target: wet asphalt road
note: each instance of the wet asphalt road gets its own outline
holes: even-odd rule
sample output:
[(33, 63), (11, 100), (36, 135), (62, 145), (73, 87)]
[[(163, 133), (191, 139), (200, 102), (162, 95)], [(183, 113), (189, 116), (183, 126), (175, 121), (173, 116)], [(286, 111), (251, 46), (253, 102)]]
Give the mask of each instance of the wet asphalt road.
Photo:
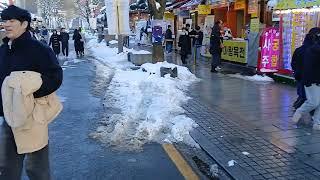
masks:
[[(95, 67), (91, 60), (84, 58), (85, 61), (77, 64), (69, 63), (69, 67), (65, 67), (63, 85), (59, 90), (58, 94), (64, 102), (64, 107), (63, 111), (60, 115), (50, 126), (50, 156), (52, 179), (57, 180), (106, 180), (110, 179), (114, 180), (145, 179), (161, 180), (166, 179), (176, 179), (174, 180), (184, 179), (181, 174), (165, 152), (161, 145), (157, 144), (147, 144), (142, 152), (125, 152), (117, 151), (105, 146), (88, 135), (96, 130), (104, 113), (101, 99), (103, 98), (102, 92), (106, 86), (97, 86), (96, 83), (101, 77), (95, 73)], [(24, 175), (23, 179), (27, 179)]]

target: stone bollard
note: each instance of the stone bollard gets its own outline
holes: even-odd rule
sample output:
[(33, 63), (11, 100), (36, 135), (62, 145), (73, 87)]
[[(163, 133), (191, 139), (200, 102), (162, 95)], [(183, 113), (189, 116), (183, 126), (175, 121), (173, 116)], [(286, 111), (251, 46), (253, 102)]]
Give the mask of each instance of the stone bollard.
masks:
[(161, 67), (160, 70), (161, 77), (164, 77), (166, 74), (170, 74), (170, 77), (174, 78), (178, 77), (178, 72), (177, 67), (173, 68), (174, 69), (163, 67)]

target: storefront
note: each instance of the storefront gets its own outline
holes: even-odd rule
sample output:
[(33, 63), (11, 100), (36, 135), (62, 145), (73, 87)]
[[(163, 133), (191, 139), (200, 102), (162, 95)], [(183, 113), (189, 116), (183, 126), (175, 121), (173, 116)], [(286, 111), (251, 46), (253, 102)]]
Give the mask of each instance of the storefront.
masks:
[(283, 0), (279, 2), (276, 8), (277, 9), (274, 13), (274, 17), (278, 17), (279, 23), (279, 27), (281, 39), (280, 55), (279, 64), (279, 73), (288, 75), (292, 73), (291, 62), (292, 56), (296, 48), (300, 47), (302, 44), (306, 35), (311, 28), (320, 26), (320, 7), (315, 7), (320, 5), (320, 0), (310, 0), (306, 1), (296, 0)]
[(219, 20), (223, 21), (225, 26), (225, 30), (230, 31), (233, 38), (228, 40), (224, 40), (224, 48), (222, 54), (222, 59), (232, 62), (237, 63), (243, 64), (247, 64), (248, 60), (248, 41), (244, 39), (245, 30), (246, 28), (245, 23), (246, 25), (247, 8), (246, 1), (238, 0), (233, 3), (229, 3), (228, 1), (220, 1), (212, 0), (210, 6), (212, 10), (212, 15), (208, 15), (205, 17), (204, 30), (204, 40), (203, 44), (204, 46), (202, 50), (202, 55), (208, 57), (212, 57), (209, 51), (210, 47), (210, 39), (211, 29), (213, 26), (215, 21)]

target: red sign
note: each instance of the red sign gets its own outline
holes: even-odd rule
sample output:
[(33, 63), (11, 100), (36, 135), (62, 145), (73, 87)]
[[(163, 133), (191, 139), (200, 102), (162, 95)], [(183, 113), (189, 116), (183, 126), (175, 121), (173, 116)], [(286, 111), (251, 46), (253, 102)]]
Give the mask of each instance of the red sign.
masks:
[(259, 71), (265, 73), (273, 72), (277, 72), (279, 67), (280, 51), (280, 38), (281, 38), (279, 29), (277, 28), (267, 28), (263, 33), (261, 37), (261, 52), (259, 66)]

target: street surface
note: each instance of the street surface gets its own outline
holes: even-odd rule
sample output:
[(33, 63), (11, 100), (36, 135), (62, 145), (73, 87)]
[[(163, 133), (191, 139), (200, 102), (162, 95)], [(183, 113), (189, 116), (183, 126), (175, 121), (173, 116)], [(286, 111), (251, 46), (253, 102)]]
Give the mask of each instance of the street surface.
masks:
[[(204, 58), (198, 61), (196, 66), (189, 62), (189, 69), (203, 80), (191, 86), (188, 93), (192, 98), (183, 107), (186, 111), (186, 115), (194, 120), (200, 126), (190, 133), (195, 141), (200, 145), (202, 149), (193, 148), (185, 144), (164, 145), (153, 143), (145, 145), (141, 151), (129, 151), (116, 149), (112, 146), (108, 146), (93, 138), (92, 134), (102, 121), (112, 110), (104, 108), (103, 103), (104, 93), (110, 81), (97, 72), (94, 61), (99, 61), (88, 54), (84, 58), (75, 60), (60, 58), (61, 64), (64, 64), (64, 80), (63, 85), (58, 94), (64, 102), (64, 111), (55, 122), (50, 125), (50, 156), (53, 179), (88, 179), (92, 180), (109, 179), (186, 179), (231, 179), (229, 175), (236, 179), (308, 179), (313, 180), (320, 179), (320, 133), (311, 129), (310, 123), (303, 123), (297, 126), (290, 121), (293, 111), (291, 106), (296, 97), (295, 88), (285, 84), (254, 82), (232, 77), (224, 72), (234, 71), (226, 68), (219, 74), (210, 73), (210, 63)], [(165, 56), (169, 62), (180, 64), (179, 56), (175, 54)], [(213, 164), (219, 173), (216, 178), (211, 177), (210, 168)], [(230, 167), (230, 161), (235, 161), (234, 165)]]

